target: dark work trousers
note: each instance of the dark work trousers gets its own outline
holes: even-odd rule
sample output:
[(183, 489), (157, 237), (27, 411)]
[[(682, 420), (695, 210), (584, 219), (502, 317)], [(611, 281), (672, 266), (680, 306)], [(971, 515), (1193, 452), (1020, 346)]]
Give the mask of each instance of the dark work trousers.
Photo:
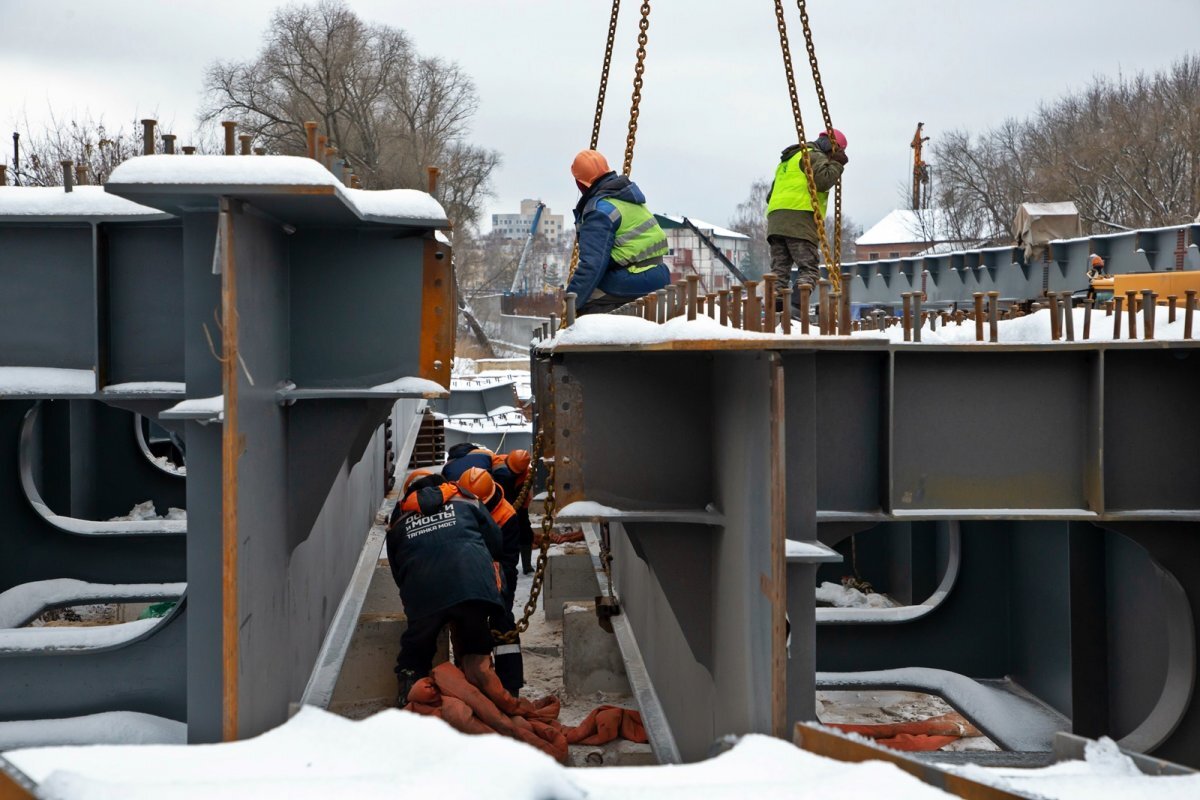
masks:
[(408, 619), (406, 628), (401, 637), (401, 648), (397, 660), (396, 672), (400, 674), (407, 670), (412, 671), (418, 679), (429, 674), (437, 648), (440, 631), (447, 625), (451, 626), (452, 639), (457, 659), (467, 655), (488, 655), (492, 650), (491, 618), (495, 617), (498, 623), (502, 609), (487, 601), (472, 600), (462, 602), (436, 613), (421, 617)]
[(639, 298), (635, 297), (606, 294), (597, 288), (586, 302), (577, 312), (578, 316), (601, 313), (608, 313)]
[(522, 569), (525, 574), (530, 574), (533, 570), (532, 551), (533, 535), (528, 508), (516, 509), (517, 518), (520, 522), (521, 530), (521, 548), (520, 553)]
[(776, 292), (791, 285), (791, 270), (794, 262), (798, 270), (797, 283), (792, 295), (793, 306), (798, 306), (800, 301), (799, 284), (809, 283), (812, 287), (811, 301), (815, 301), (817, 297), (817, 286), (820, 275), (819, 269), (820, 255), (817, 245), (807, 240), (778, 235), (768, 236), (772, 273), (776, 275)]
[[(523, 674), (523, 661), (519, 636), (513, 643), (507, 643), (495, 638), (492, 651), (496, 674), (509, 693), (516, 697), (524, 683)], [(517, 576), (516, 564), (503, 566), (504, 585), (502, 593), (505, 609), (495, 620), (496, 630), (501, 634), (513, 631), (516, 627), (513, 609)]]

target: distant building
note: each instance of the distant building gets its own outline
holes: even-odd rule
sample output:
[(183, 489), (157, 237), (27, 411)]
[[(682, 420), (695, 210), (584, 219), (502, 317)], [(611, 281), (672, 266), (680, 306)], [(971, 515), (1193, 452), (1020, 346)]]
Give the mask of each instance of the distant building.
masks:
[(911, 210), (907, 209), (896, 209), (856, 239), (857, 258), (864, 261), (869, 260), (902, 258), (916, 255), (930, 249), (944, 245), (968, 244), (952, 237), (945, 215), (936, 209)]
[[(537, 200), (525, 199), (521, 201), (520, 212), (516, 214), (492, 214), (492, 229), (506, 239), (524, 240), (528, 237), (538, 203)], [(564, 215), (551, 213), (547, 206), (543, 210), (537, 231), (551, 244), (557, 246), (565, 243)]]
[[(700, 278), (700, 291), (706, 293), (728, 288), (735, 282), (728, 270), (696, 234), (693, 230), (683, 224), (683, 216), (655, 214), (668, 239), (668, 254), (664, 260), (671, 272), (672, 282), (690, 274), (698, 274)], [(740, 268), (744, 265), (750, 254), (750, 236), (694, 218), (687, 218), (734, 264)]]

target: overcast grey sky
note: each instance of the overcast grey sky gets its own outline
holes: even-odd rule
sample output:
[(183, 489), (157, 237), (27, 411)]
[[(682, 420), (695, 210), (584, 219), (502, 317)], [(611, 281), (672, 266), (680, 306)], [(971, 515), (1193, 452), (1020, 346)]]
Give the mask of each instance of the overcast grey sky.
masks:
[[(908, 145), (918, 120), (934, 138), (952, 128), (981, 129), (1087, 83), (1092, 76), (1155, 70), (1200, 47), (1200, 0), (987, 0), (811, 0), (812, 25), (834, 123), (849, 136), (844, 210), (866, 228), (903, 202), (912, 155)], [(771, 1), (762, 0), (655, 0), (653, 8), (634, 175), (655, 209), (725, 224), (755, 178), (772, 174), (779, 150), (794, 139)], [(204, 68), (212, 59), (244, 59), (255, 55), (275, 3), (268, 0), (206, 0), (189, 3), (139, 0), (1, 0), (0, 18), (5, 34), (0, 57), (0, 124), (42, 123), (51, 105), (60, 119), (87, 110), (113, 125), (153, 113), (179, 131), (193, 127)], [(456, 60), (475, 78), (481, 99), (473, 139), (504, 154), (489, 211), (514, 210), (521, 197), (541, 197), (557, 212), (567, 213), (577, 197), (567, 166), (589, 137), (610, 0), (348, 0), (363, 18), (404, 28), (421, 52)], [(600, 148), (620, 167), (628, 115), (639, 1), (624, 0)], [(794, 1), (786, 4), (807, 130), (821, 129)]]

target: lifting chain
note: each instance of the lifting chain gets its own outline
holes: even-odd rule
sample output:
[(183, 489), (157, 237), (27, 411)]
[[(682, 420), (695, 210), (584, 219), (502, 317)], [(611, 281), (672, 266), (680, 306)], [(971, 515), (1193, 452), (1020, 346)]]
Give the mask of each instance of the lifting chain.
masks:
[[(813, 209), (813, 213), (820, 250), (825, 261), (833, 290), (841, 292), (841, 276), (839, 264), (831, 250), (825, 229), (824, 218), (819, 205), (818, 194), (812, 169), (811, 158), (808, 149), (803, 148), (801, 162), (804, 168)], [(782, 54), (792, 110), (799, 144), (803, 147), (807, 140), (804, 130), (802, 115), (798, 99), (782, 0), (775, 0), (775, 9)], [(805, 20), (807, 16), (804, 6), (803, 0), (798, 0)], [(811, 37), (807, 22), (805, 24), (806, 36)], [(811, 59), (811, 63), (815, 65), (815, 54)], [(819, 77), (815, 74), (814, 78), (819, 84)], [(819, 91), (823, 94), (823, 88)]]
[(633, 88), (623, 169), (623, 174), (627, 176), (631, 174), (640, 111), (641, 93), (645, 68), (646, 46), (648, 39), (649, 18), (651, 7), (649, 0), (645, 0), (640, 7), (641, 16), (639, 24), (639, 33), (637, 38), (638, 46), (636, 53), (635, 73), (633, 83)]
[[(593, 127), (589, 147), (593, 150), (597, 149), (606, 96), (607, 86), (610, 70), (620, 7), (620, 0), (613, 0), (599, 87), (594, 115)], [(578, 238), (573, 246), (568, 274), (567, 286), (573, 278), (577, 268), (579, 256)], [(564, 308), (560, 316), (560, 327), (565, 327), (566, 323), (565, 298)]]
[[(821, 76), (812, 35), (806, 0), (797, 0), (809, 61), (822, 118), (826, 132), (834, 130)], [(840, 182), (836, 185), (834, 227), (833, 262), (838, 268), (840, 277), (842, 234), (842, 191)], [(835, 151), (839, 144), (831, 137), (831, 144)]]
[[(556, 509), (555, 490), (555, 466), (552, 458), (547, 462), (546, 493), (541, 521), (542, 532), (536, 564), (528, 599), (525, 604), (521, 618), (516, 621), (514, 629), (508, 632), (491, 631), (495, 640), (510, 644), (516, 642), (520, 635), (528, 629), (530, 619), (535, 612), (544, 580)], [(544, 448), (546, 425), (546, 414), (544, 411), (539, 420), (540, 424), (531, 455), (529, 470), (514, 507), (522, 508), (534, 483), (535, 473)], [(548, 411), (552, 416), (555, 412), (555, 387), (552, 366), (548, 366), (547, 379)]]

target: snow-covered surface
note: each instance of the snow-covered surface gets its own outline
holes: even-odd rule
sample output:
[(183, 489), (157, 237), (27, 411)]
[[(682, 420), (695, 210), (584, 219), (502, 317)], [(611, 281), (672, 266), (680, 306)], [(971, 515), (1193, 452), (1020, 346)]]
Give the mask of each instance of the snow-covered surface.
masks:
[(182, 394), (186, 391), (184, 382), (160, 381), (145, 381), (143, 382), (130, 382), (108, 385), (103, 388), (103, 393), (115, 395), (172, 394)]
[(81, 745), (118, 744), (138, 745), (153, 744), (185, 744), (187, 737), (186, 723), (144, 713), (127, 711), (115, 711), (70, 718), (0, 722), (0, 752), (17, 748)]
[(148, 155), (127, 159), (114, 170), (107, 181), (106, 188), (147, 184), (200, 186), (249, 185), (282, 186), (334, 186), (340, 184), (332, 173), (315, 160), (303, 157), (285, 156), (233, 157), (220, 155)]
[(425, 192), (405, 189), (383, 190), (364, 190), (347, 188), (316, 160), (295, 156), (256, 156), (252, 157), (151, 155), (128, 159), (114, 170), (107, 184), (109, 188), (152, 185), (198, 187), (217, 187), (233, 185), (271, 187), (327, 187), (361, 218), (386, 222), (395, 219), (426, 221), (433, 225), (445, 225), (445, 211), (437, 201)]
[(815, 589), (816, 600), (840, 608), (870, 608), (877, 609), (894, 607), (899, 605), (885, 595), (878, 593), (867, 594), (853, 588), (826, 581)]
[(111, 517), (109, 521), (136, 521), (159, 520), (187, 520), (186, 510), (175, 507), (169, 507), (167, 513), (163, 515), (158, 515), (153, 500), (147, 500), (135, 505), (128, 514)]
[(30, 187), (0, 186), (0, 218), (11, 217), (50, 217), (54, 218), (75, 217), (84, 218), (107, 217), (170, 217), (163, 212), (105, 192), (103, 186), (75, 186), (72, 192), (66, 192), (60, 187)]
[(950, 796), (879, 760), (853, 764), (820, 757), (780, 740), (758, 735), (745, 736), (733, 749), (707, 761), (680, 766), (591, 769), (567, 769), (528, 745), (500, 736), (464, 736), (439, 720), (390, 709), (357, 723), (306, 705), (283, 726), (242, 742), (199, 746), (97, 747), (58, 747), (15, 750), (4, 755), (39, 785), (40, 796), (62, 800), (178, 800), (219, 797), (228, 800), (286, 797), (295, 800), (353, 796), (357, 800), (394, 800), (403, 797), (474, 800), (495, 795), (511, 800), (715, 800), (719, 798), (814, 798), (885, 797), (889, 800), (923, 800)]
[(86, 627), (38, 627), (7, 629), (0, 629), (0, 654), (35, 651), (75, 651), (111, 647), (127, 643), (141, 636), (163, 620), (152, 618), (111, 625)]
[(890, 244), (907, 244), (938, 241), (946, 238), (950, 229), (944, 214), (938, 209), (926, 209), (919, 211), (907, 209), (895, 209), (855, 240), (856, 246), (870, 246)]
[(396, 393), (445, 396), (446, 388), (431, 380), (412, 376), (407, 376), (385, 383), (370, 387), (370, 391), (385, 394)]
[(186, 399), (160, 413), (162, 417), (169, 418), (213, 419), (222, 420), (224, 405), (223, 394), (211, 397)]
[[(998, 321), (997, 328), (999, 344), (1054, 344), (1051, 334), (1051, 313), (1048, 308), (1018, 318)], [(961, 326), (953, 322), (944, 326), (939, 321), (934, 331), (927, 322), (922, 328), (922, 344), (949, 344), (976, 343), (974, 321), (965, 320)], [(1184, 316), (1182, 306), (1178, 309), (1175, 323), (1168, 323), (1168, 307), (1159, 305), (1154, 312), (1154, 337), (1161, 340), (1183, 340)], [(1107, 317), (1103, 309), (1092, 309), (1089, 341), (1113, 341), (1115, 314)], [(853, 335), (887, 336), (893, 342), (903, 342), (903, 327), (897, 325), (882, 331), (864, 331)], [(1083, 341), (1085, 309), (1078, 307), (1072, 309), (1076, 341)], [(1136, 320), (1137, 340), (1142, 340), (1144, 332), (1144, 310), (1133, 314)], [(1128, 341), (1128, 313), (1122, 312), (1119, 341)], [(1065, 323), (1063, 332), (1061, 342), (1065, 342)], [(990, 335), (985, 324), (985, 339)]]
[(810, 542), (787, 539), (785, 546), (785, 557), (789, 559), (816, 561), (840, 561), (842, 557), (830, 548), (818, 542)]
[[(703, 232), (710, 237), (726, 238), (748, 240), (750, 237), (742, 233), (692, 217), (688, 217), (691, 223)], [(656, 214), (657, 217), (664, 218), (681, 226), (683, 225), (684, 216), (664, 214)]]
[(558, 510), (557, 514), (558, 518), (587, 519), (611, 517), (621, 515), (621, 510), (591, 501), (576, 501), (570, 503)]
[(943, 698), (1005, 748), (1022, 751), (1050, 750), (1055, 731), (1069, 729), (1069, 722), (1062, 716), (1021, 693), (1005, 690), (1013, 684), (1004, 681), (980, 682), (953, 672), (932, 668), (912, 667), (898, 669), (844, 673), (817, 672), (817, 686), (819, 690), (879, 688), (896, 688), (926, 692)]
[(92, 370), (57, 368), (0, 366), (0, 396), (39, 395), (86, 395), (96, 392), (96, 376)]
[(1079, 213), (1075, 203), (1068, 201), (1062, 202), (1053, 202), (1039, 203), (1029, 202), (1021, 204), (1021, 208), (1025, 210), (1028, 215), (1032, 217), (1055, 216), (1065, 216), (1076, 215)]
[(446, 218), (445, 211), (439, 202), (426, 192), (411, 189), (365, 190), (345, 187), (337, 184), (338, 193), (348, 200), (363, 218), (376, 218), (400, 217), (418, 220), (426, 220), (432, 223), (444, 222)]
[(773, 334), (751, 332), (721, 325), (718, 321), (706, 316), (699, 316), (692, 322), (681, 316), (659, 324), (635, 316), (596, 314), (581, 317), (570, 327), (562, 331), (549, 343), (548, 348), (552, 349), (560, 345), (618, 345), (662, 343), (676, 341), (692, 341), (718, 339), (750, 339), (767, 340), (774, 338)]
[(102, 584), (67, 578), (31, 582), (18, 585), (0, 593), (0, 629), (14, 628), (24, 624), (47, 608), (71, 604), (77, 604), (135, 598), (146, 600), (156, 600), (180, 597), (186, 589), (186, 583), (128, 584)]
[(976, 765), (948, 765), (944, 767), (973, 780), (1005, 790), (1051, 800), (1194, 800), (1200, 796), (1200, 774), (1181, 776), (1148, 776), (1143, 774), (1129, 757), (1123, 754), (1110, 738), (1086, 744), (1084, 760), (1069, 760), (1038, 769), (987, 768)]

